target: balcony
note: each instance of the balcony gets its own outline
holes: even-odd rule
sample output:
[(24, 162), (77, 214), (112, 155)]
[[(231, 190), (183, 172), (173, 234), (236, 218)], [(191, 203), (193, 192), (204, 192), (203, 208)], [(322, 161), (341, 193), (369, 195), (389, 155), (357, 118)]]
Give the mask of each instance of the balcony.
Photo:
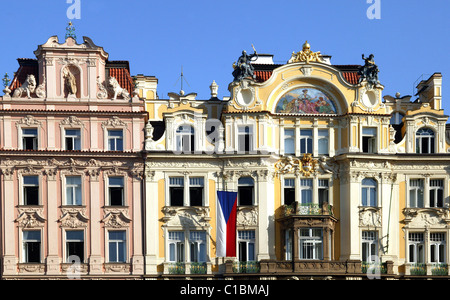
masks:
[(327, 203), (322, 204), (312, 203), (307, 203), (305, 204), (296, 202), (290, 205), (282, 205), (282, 213), (284, 217), (296, 215), (304, 215), (309, 216), (314, 215), (318, 216), (323, 215), (333, 215), (332, 206)]
[(208, 272), (208, 268), (207, 263), (189, 262), (191, 263), (177, 262), (175, 263), (170, 263), (166, 264), (166, 273), (170, 275), (185, 275), (189, 274), (196, 275), (200, 275), (207, 274)]
[(373, 264), (354, 260), (342, 261), (308, 260), (282, 261), (270, 260), (262, 260), (258, 262), (243, 262), (227, 261), (225, 264), (225, 276), (233, 277), (239, 274), (240, 277), (245, 276), (249, 277), (270, 275), (279, 277), (294, 276), (324, 276), (347, 277), (363, 277), (378, 274), (382, 277), (390, 277), (394, 276), (393, 269), (393, 261)]

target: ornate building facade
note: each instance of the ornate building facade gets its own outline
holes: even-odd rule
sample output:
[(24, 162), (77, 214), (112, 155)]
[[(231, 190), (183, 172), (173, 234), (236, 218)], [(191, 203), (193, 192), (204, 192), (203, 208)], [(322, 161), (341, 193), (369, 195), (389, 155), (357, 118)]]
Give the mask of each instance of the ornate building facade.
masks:
[[(229, 97), (218, 99), (218, 85), (213, 80), (210, 99), (197, 100), (197, 94), (169, 93), (168, 99), (160, 99), (157, 92), (158, 78), (139, 74), (131, 78), (128, 61), (108, 61), (108, 54), (88, 38), (80, 45), (70, 35), (63, 44), (54, 36), (35, 51), (36, 59), (18, 59), (20, 67), (1, 100), (0, 133), (2, 278), (120, 278), (166, 279), (181, 278), (323, 279), (406, 278), (447, 278), (449, 251), (449, 144), (446, 126), (448, 118), (442, 108), (442, 75), (437, 73), (419, 83), (417, 97), (384, 96), (373, 55), (363, 57), (363, 65), (332, 65), (330, 56), (312, 51), (308, 42), (284, 64), (274, 64), (272, 55), (243, 52), (233, 67), (233, 81), (228, 85)], [(218, 191), (236, 191), (236, 257), (218, 257)]]
[(55, 35), (34, 52), (36, 59), (18, 59), (20, 66), (4, 96), (0, 98), (1, 120), (1, 148), (0, 153), (1, 187), (2, 278), (133, 278), (144, 274), (144, 263), (142, 237), (142, 187), (143, 165), (142, 151), (146, 116), (143, 101), (131, 96), (133, 85), (127, 61), (108, 61), (108, 53), (85, 36), (81, 45), (73, 37), (69, 37), (61, 44)]

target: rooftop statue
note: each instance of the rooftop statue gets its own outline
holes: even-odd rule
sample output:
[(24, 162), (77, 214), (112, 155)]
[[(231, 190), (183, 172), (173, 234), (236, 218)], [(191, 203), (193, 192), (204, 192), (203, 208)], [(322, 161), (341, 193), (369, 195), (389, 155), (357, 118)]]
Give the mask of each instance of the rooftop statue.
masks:
[(377, 65), (375, 63), (373, 54), (370, 54), (368, 58), (366, 58), (363, 53), (362, 55), (362, 59), (366, 61), (365, 62), (364, 66), (361, 66), (358, 72), (359, 76), (360, 74), (359, 83), (360, 83), (364, 81), (367, 81), (368, 87), (371, 88), (378, 84), (379, 82), (378, 78), (378, 74), (379, 70)]
[(322, 62), (322, 60), (320, 56), (320, 50), (319, 52), (315, 52), (311, 51), (310, 44), (306, 41), (304, 45), (303, 43), (302, 51), (298, 52), (297, 53), (293, 52), (291, 57), (288, 62), (289, 63), (302, 62), (310, 63), (308, 62)]
[(252, 46), (254, 51), (254, 54), (248, 55), (246, 51), (244, 50), (243, 49), (242, 54), (239, 58), (238, 61), (233, 63), (233, 66), (234, 70), (232, 74), (234, 78), (234, 82), (238, 82), (244, 80), (242, 79), (249, 78), (254, 79), (255, 77), (254, 73), (254, 69), (251, 63), (257, 59), (258, 55), (255, 49), (252, 44)]

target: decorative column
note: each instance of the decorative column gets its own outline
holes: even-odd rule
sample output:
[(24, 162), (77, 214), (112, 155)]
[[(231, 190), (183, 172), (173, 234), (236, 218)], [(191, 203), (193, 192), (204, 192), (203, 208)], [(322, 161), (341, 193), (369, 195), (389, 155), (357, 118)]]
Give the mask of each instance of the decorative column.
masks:
[(132, 273), (135, 275), (144, 275), (144, 266), (143, 245), (142, 236), (143, 238), (142, 225), (142, 216), (143, 218), (142, 209), (142, 201), (143, 199), (141, 191), (142, 191), (142, 185), (144, 176), (143, 171), (143, 167), (138, 167), (132, 170), (132, 183), (133, 195), (132, 214), (133, 224), (132, 222), (133, 230), (133, 244), (132, 269)]
[(103, 273), (103, 265), (104, 259), (101, 254), (101, 243), (103, 240), (102, 235), (103, 231), (100, 225), (101, 223), (101, 209), (102, 203), (101, 199), (103, 198), (101, 191), (101, 185), (99, 181), (100, 169), (96, 168), (88, 169), (88, 173), (90, 178), (90, 198), (86, 201), (86, 205), (89, 206), (90, 216), (90, 241), (91, 249), (89, 259), (89, 269), (91, 275), (98, 275)]
[(3, 251), (4, 255), (3, 260), (3, 275), (17, 275), (17, 270), (18, 258), (16, 255), (16, 247), (21, 247), (15, 237), (15, 228), (14, 215), (15, 217), (14, 207), (17, 203), (18, 196), (14, 188), (14, 181), (15, 173), (13, 168), (1, 167), (2, 179), (2, 203), (4, 204), (3, 219)]
[(270, 259), (275, 259), (275, 227), (274, 204), (274, 189), (273, 172), (269, 170), (260, 170), (258, 173), (258, 204), (259, 216), (257, 234), (258, 248), (257, 260)]
[[(47, 233), (48, 237), (47, 242), (47, 250), (48, 252), (46, 260), (46, 274), (51, 275), (56, 275), (60, 274), (60, 267), (61, 259), (59, 255), (59, 249), (60, 245), (59, 236), (59, 224), (57, 216), (58, 216), (58, 207), (62, 204), (60, 197), (57, 197), (56, 192), (58, 190), (57, 181), (57, 169), (46, 169), (44, 171), (45, 177), (47, 181), (47, 196), (43, 195), (43, 199), (47, 199)], [(58, 204), (58, 199), (61, 201)]]
[(145, 209), (145, 237), (146, 235), (145, 244), (145, 271), (146, 275), (157, 275), (157, 269), (159, 250), (159, 244), (160, 238), (158, 224), (158, 213), (159, 209), (158, 202), (159, 196), (158, 181), (155, 175), (155, 171), (150, 170), (150, 166), (146, 162), (145, 169)]

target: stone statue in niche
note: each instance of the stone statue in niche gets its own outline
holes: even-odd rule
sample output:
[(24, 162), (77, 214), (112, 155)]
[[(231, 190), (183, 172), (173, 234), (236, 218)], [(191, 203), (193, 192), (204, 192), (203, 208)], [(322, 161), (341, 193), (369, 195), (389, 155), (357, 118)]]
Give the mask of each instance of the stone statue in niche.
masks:
[(76, 79), (72, 72), (68, 69), (70, 68), (65, 68), (63, 72), (64, 84), (69, 96), (74, 95), (72, 96), (76, 96), (77, 90), (77, 86)]
[(360, 74), (359, 83), (360, 83), (364, 81), (367, 81), (368, 85), (369, 88), (373, 88), (375, 86), (379, 83), (378, 76), (379, 71), (378, 67), (375, 63), (373, 54), (370, 54), (368, 58), (366, 58), (362, 53), (362, 58), (365, 62), (364, 66), (361, 66), (358, 72), (359, 76)]
[(22, 86), (16, 89), (15, 90), (13, 94), (13, 98), (21, 98), (23, 93), (26, 93), (27, 96), (30, 100), (31, 96), (31, 93), (34, 93), (36, 88), (37, 83), (36, 82), (35, 76), (31, 74), (30, 73), (27, 77), (26, 81), (22, 84)]
[(248, 78), (255, 79), (254, 72), (254, 68), (251, 63), (257, 59), (258, 55), (255, 49), (253, 47), (254, 53), (255, 54), (248, 55), (246, 51), (244, 50), (243, 49), (242, 54), (239, 58), (237, 62), (233, 63), (233, 66), (234, 70), (232, 74), (234, 78), (234, 82), (238, 82), (243, 80), (244, 78)]

